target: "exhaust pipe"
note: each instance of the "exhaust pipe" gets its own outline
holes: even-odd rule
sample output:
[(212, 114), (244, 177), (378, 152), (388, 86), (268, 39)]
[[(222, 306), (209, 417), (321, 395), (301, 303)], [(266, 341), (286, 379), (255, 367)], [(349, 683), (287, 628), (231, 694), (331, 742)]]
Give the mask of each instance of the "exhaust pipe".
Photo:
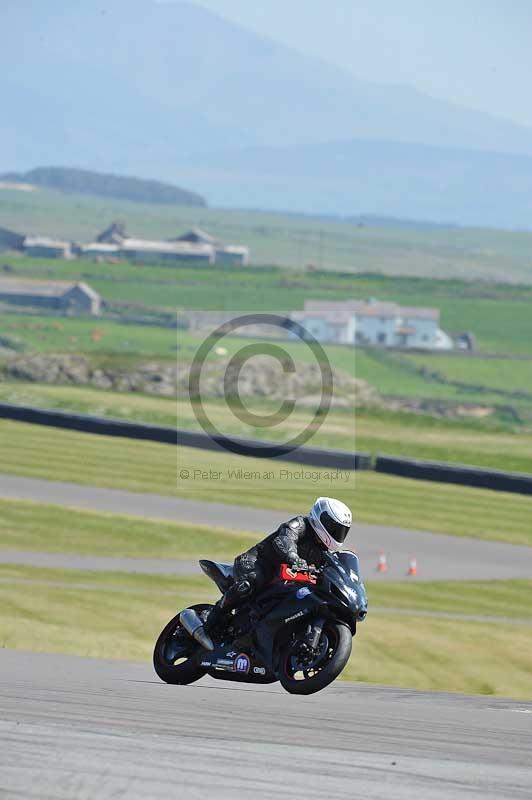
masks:
[(214, 645), (210, 637), (205, 631), (203, 623), (197, 613), (197, 612), (192, 609), (184, 609), (179, 616), (180, 622), (188, 633), (204, 648), (209, 651), (214, 651)]

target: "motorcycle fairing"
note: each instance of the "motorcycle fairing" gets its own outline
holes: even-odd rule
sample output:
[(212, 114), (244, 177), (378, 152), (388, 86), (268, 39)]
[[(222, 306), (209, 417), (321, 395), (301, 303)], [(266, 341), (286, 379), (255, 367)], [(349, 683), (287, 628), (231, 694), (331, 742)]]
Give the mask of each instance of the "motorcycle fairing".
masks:
[[(200, 665), (208, 669), (208, 674), (212, 677), (218, 679), (238, 681), (249, 683), (272, 683), (277, 681), (277, 677), (253, 652), (249, 653), (249, 648), (240, 650), (231, 647), (226, 644), (222, 644), (209, 653), (202, 653)], [(247, 668), (243, 667), (247, 660)]]
[(315, 614), (323, 609), (327, 604), (314, 593), (311, 591), (303, 596), (298, 596), (298, 592), (297, 588), (293, 586), (285, 587), (285, 597), (272, 608), (264, 617), (261, 621), (271, 630), (276, 632), (293, 622), (299, 622), (305, 617)]
[(273, 586), (265, 593), (257, 598), (252, 611), (256, 619), (254, 634), (244, 637), (241, 641), (253, 646), (252, 637), (254, 642), (254, 649), (261, 662), (273, 673), (277, 669), (274, 660), (274, 646), (276, 638), (281, 631), (289, 631), (291, 623), (298, 624), (307, 618), (309, 622), (321, 613), (325, 609), (327, 604), (316, 595), (310, 592), (302, 597), (298, 597), (299, 584), (286, 585), (281, 583)]
[[(246, 616), (250, 614), (254, 619), (253, 629), (238, 638), (238, 647), (226, 642), (218, 646), (211, 652), (201, 652), (201, 666), (209, 667), (208, 674), (217, 679), (262, 683), (269, 683), (276, 680), (274, 658), (274, 644), (277, 636), (281, 630), (288, 630), (291, 623), (299, 623), (306, 618), (315, 618), (319, 611), (325, 608), (327, 604), (311, 592), (299, 598), (298, 591), (301, 585), (279, 583), (270, 587), (257, 598), (250, 611), (244, 608), (238, 613)], [(247, 673), (239, 673), (235, 667), (235, 660), (238, 654), (245, 654), (250, 660), (250, 667)]]
[(348, 610), (349, 616), (347, 620), (355, 633), (356, 630), (356, 620), (361, 620), (365, 618), (368, 608), (367, 594), (363, 583), (360, 578), (360, 569), (358, 556), (350, 551), (344, 551), (325, 558), (330, 562), (325, 567), (322, 574), (323, 578), (329, 581), (330, 593)]

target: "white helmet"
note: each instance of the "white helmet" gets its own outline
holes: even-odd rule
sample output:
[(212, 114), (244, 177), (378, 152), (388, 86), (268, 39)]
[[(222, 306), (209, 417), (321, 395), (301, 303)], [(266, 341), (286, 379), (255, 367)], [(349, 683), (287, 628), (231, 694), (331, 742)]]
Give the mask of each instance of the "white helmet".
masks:
[(315, 502), (309, 513), (309, 521), (320, 540), (325, 544), (328, 550), (333, 551), (341, 550), (343, 544), (352, 524), (352, 514), (350, 509), (342, 502), (336, 499), (331, 498), (319, 497)]

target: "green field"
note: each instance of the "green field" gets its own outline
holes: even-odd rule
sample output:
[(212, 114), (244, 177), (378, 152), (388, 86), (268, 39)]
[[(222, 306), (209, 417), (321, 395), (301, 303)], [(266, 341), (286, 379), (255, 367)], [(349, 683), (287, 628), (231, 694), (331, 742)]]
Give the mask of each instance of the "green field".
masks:
[(183, 448), (175, 449), (167, 445), (98, 436), (4, 421), (0, 421), (0, 445), (2, 453), (2, 473), (73, 482), (81, 484), (177, 496), (200, 500), (283, 510), (289, 513), (307, 509), (318, 495), (336, 495), (352, 506), (356, 521), (375, 523), (527, 545), (532, 544), (530, 521), (532, 497), (448, 485), (409, 480), (369, 472), (342, 474), (294, 465)]
[[(327, 345), (325, 349), (330, 362), (335, 369), (366, 381), (385, 397), (445, 403), (454, 407), (459, 405), (488, 406), (494, 418), (485, 420), (485, 424), (507, 422), (516, 425), (530, 425), (532, 421), (532, 397), (502, 394), (499, 389), (518, 393), (532, 381), (532, 361), (517, 359), (508, 362), (504, 372), (507, 382), (502, 377), (483, 388), (485, 380), (490, 380), (497, 369), (490, 366), (492, 360), (461, 356), (408, 356), (369, 350), (354, 349), (338, 345)], [(147, 360), (156, 360), (161, 363), (190, 362), (204, 338), (184, 331), (149, 325), (129, 324), (108, 320), (57, 318), (41, 315), (10, 314), (4, 315), (1, 333), (4, 341), (23, 352), (60, 353), (81, 353), (89, 356), (94, 366), (129, 367)], [(307, 346), (298, 342), (282, 342), (282, 347), (298, 363), (314, 363), (314, 356)], [(464, 376), (466, 386), (457, 386), (434, 380), (432, 374), (441, 364)], [(226, 337), (223, 343), (230, 357), (243, 346), (260, 340)], [(422, 374), (417, 370), (425, 364), (428, 370)], [(492, 359), (500, 364), (504, 359)]]
[(378, 225), (369, 222), (361, 226), (355, 223), (275, 213), (156, 206), (43, 190), (30, 193), (0, 189), (0, 225), (20, 231), (88, 242), (114, 219), (125, 220), (130, 233), (148, 237), (172, 238), (195, 224), (205, 228), (220, 239), (250, 246), (254, 263), (267, 263), (300, 268), (308, 264), (321, 265), (328, 269), (341, 269), (399, 274), (463, 277), (531, 282), (530, 256), (532, 234), (481, 229), (468, 229), (394, 224)]
[[(206, 336), (168, 328), (126, 324), (104, 320), (74, 319), (59, 319), (43, 316), (10, 315), (4, 317), (3, 334), (24, 345), (26, 352), (57, 353), (79, 353), (89, 355), (97, 366), (105, 362), (119, 366), (145, 359), (156, 359), (164, 363), (179, 361), (189, 363)], [(480, 400), (490, 401), (490, 396), (473, 391), (466, 392), (428, 380), (401, 365), (393, 356), (337, 345), (326, 345), (324, 349), (332, 367), (350, 375), (367, 381), (383, 395), (391, 396), (435, 398), (473, 402)], [(281, 347), (298, 363), (315, 363), (314, 354), (305, 344), (299, 342), (281, 341)], [(222, 342), (230, 358), (245, 345), (259, 343), (259, 339), (227, 336)]]
[(438, 374), (443, 379), (468, 384), (474, 384), (503, 392), (509, 396), (513, 393), (529, 394), (532, 400), (532, 358), (524, 360), (499, 358), (472, 358), (467, 356), (423, 354), (410, 354), (401, 357), (418, 368), (424, 367)]
[[(441, 310), (443, 327), (450, 332), (473, 330), (480, 348), (479, 355), (403, 354), (329, 346), (325, 349), (334, 367), (370, 382), (383, 396), (457, 406), (484, 406), (491, 409), (491, 419), (484, 420), (487, 425), (505, 423), (530, 427), (532, 423), (532, 362), (529, 343), (532, 339), (532, 287), (418, 278), (398, 278), (366, 274), (291, 272), (271, 268), (237, 269), (117, 265), (32, 259), (5, 255), (9, 275), (85, 280), (99, 290), (109, 306), (102, 319), (71, 318), (15, 313), (4, 314), (0, 336), (5, 344), (23, 352), (86, 353), (99, 362), (122, 365), (153, 358), (168, 363), (177, 358), (190, 361), (203, 337), (169, 327), (180, 309), (231, 309), (236, 311), (271, 310), (281, 313), (302, 307), (306, 298), (340, 299), (347, 297), (366, 298), (372, 296), (414, 305), (434, 305)], [(310, 361), (313, 357), (306, 346), (289, 341), (282, 346), (298, 361)], [(242, 340), (231, 336), (223, 342), (231, 355), (241, 347)], [(138, 324), (140, 318), (150, 317), (161, 325)], [(498, 358), (486, 357), (490, 354), (499, 354)]]
[[(512, 353), (529, 355), (529, 343), (532, 337), (532, 287), (505, 283), (504, 273), (500, 277), (501, 283), (490, 283), (474, 279), (466, 270), (460, 274), (468, 279), (430, 279), (430, 269), (421, 277), (391, 277), (380, 274), (383, 269), (377, 268), (374, 274), (369, 274), (369, 268), (360, 273), (289, 271), (278, 268), (232, 268), (189, 266), (164, 267), (155, 265), (101, 264), (88, 261), (64, 261), (29, 258), (4, 254), (1, 263), (8, 265), (10, 275), (58, 279), (85, 280), (98, 291), (116, 313), (129, 314), (151, 311), (175, 313), (177, 309), (198, 309), (283, 312), (302, 308), (305, 299), (343, 299), (350, 297), (361, 299), (372, 297), (414, 306), (435, 306), (441, 310), (441, 327), (452, 333), (468, 330), (474, 332), (481, 351), (507, 354)], [(437, 275), (449, 275), (444, 270)]]
[(106, 356), (119, 356), (121, 361), (131, 356), (135, 361), (139, 358), (156, 358), (169, 361), (175, 360), (177, 351), (177, 334), (175, 329), (151, 326), (126, 324), (105, 320), (90, 318), (64, 318), (40, 315), (4, 314), (2, 318), (2, 335), (14, 341), (15, 345), (22, 343), (28, 352), (52, 353), (76, 353)]
[[(467, 619), (444, 620), (415, 615), (435, 610), (455, 612), (456, 584), (430, 584), (405, 587), (391, 584), (377, 587), (369, 584), (370, 614), (358, 631), (351, 660), (343, 678), (414, 688), (531, 698), (530, 673), (532, 666), (532, 624), (506, 625), (504, 617), (492, 616), (489, 622), (473, 622)], [(216, 596), (213, 585), (205, 578), (136, 575), (0, 566), (0, 646), (33, 651), (55, 652), (93, 657), (149, 661), (156, 637), (165, 623), (179, 610), (194, 602), (213, 602)], [(479, 602), (478, 596), (502, 599), (501, 611), (530, 619), (531, 581), (509, 581), (496, 584), (464, 584), (459, 586), (460, 612), (464, 615), (491, 609)], [(371, 609), (389, 608), (398, 593), (405, 605), (404, 615), (371, 614)]]

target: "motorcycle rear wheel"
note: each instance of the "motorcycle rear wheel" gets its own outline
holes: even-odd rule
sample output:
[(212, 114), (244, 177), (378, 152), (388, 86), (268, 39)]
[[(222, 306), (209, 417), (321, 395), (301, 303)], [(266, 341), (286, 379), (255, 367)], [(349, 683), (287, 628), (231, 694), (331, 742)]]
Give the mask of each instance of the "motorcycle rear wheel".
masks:
[[(167, 624), (159, 636), (155, 645), (153, 656), (153, 665), (156, 673), (165, 683), (177, 685), (185, 685), (195, 682), (205, 675), (208, 670), (200, 666), (200, 661), (202, 648), (185, 630), (181, 624), (178, 614)], [(200, 614), (213, 607), (206, 604), (198, 604), (190, 607)]]
[(313, 661), (305, 663), (301, 661), (300, 652), (305, 633), (300, 631), (283, 645), (280, 655), (279, 679), (284, 689), (291, 694), (309, 695), (317, 692), (329, 685), (338, 677), (348, 662), (352, 648), (352, 633), (346, 625), (340, 623), (328, 622), (323, 630), (318, 647), (318, 652)]

